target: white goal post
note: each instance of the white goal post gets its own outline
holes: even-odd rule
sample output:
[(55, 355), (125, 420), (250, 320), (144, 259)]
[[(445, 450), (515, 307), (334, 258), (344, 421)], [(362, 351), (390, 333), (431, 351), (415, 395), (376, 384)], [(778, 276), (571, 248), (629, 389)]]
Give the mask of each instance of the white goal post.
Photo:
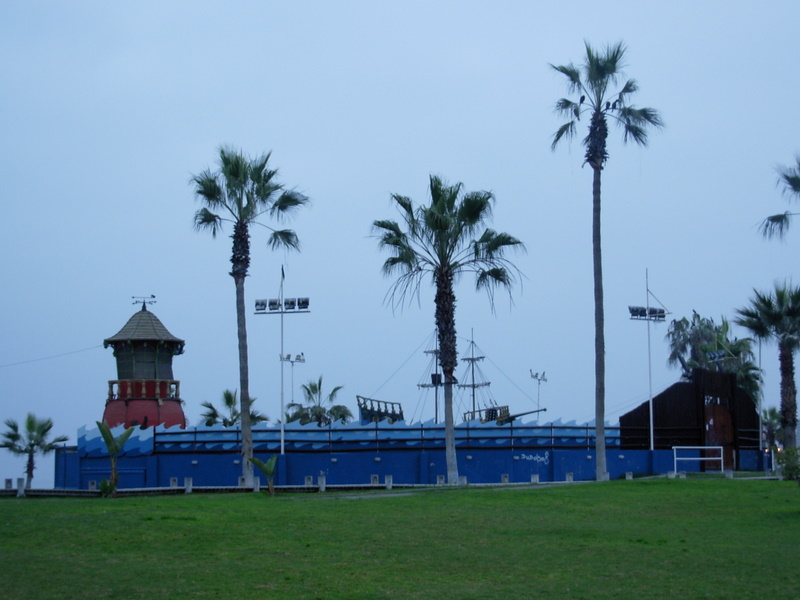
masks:
[[(720, 466), (719, 468), (720, 472), (724, 472), (724, 465), (723, 446), (673, 446), (674, 472), (678, 471), (677, 467), (678, 461), (718, 461)], [(717, 450), (720, 455), (707, 457), (701, 456), (678, 456), (678, 452), (685, 450), (701, 450), (705, 451), (710, 450)]]

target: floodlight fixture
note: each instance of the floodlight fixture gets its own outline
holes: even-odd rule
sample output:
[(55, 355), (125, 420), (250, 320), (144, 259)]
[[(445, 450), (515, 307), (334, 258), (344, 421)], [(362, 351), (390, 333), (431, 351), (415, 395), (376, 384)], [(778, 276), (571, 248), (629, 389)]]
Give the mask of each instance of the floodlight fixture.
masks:
[(285, 299), (284, 300), (284, 309), (287, 310), (295, 310), (297, 302), (296, 298), (287, 298)]
[(300, 310), (308, 310), (310, 302), (308, 297), (297, 298), (297, 308)]
[(276, 311), (280, 310), (281, 304), (280, 299), (269, 299), (268, 303), (268, 307), (270, 311)]
[(265, 299), (257, 299), (255, 302), (255, 308), (256, 312), (265, 312), (267, 309), (267, 300)]

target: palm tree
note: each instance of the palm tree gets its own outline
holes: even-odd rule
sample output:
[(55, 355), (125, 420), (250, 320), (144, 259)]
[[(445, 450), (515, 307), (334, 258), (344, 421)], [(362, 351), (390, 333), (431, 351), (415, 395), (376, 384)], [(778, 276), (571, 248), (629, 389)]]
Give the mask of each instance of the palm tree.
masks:
[(693, 311), (691, 321), (685, 317), (671, 322), (666, 336), (670, 350), (668, 364), (672, 366), (681, 365), (683, 379), (690, 380), (694, 369), (702, 369), (732, 373), (736, 376), (737, 387), (747, 392), (756, 403), (761, 396), (761, 371), (755, 363), (755, 356), (750, 338), (731, 338), (730, 322), (723, 317), (719, 326), (710, 318), (706, 318)]
[[(241, 421), (241, 414), (238, 407), (237, 391), (225, 390), (223, 393), (223, 406), (222, 410), (217, 409), (211, 402), (202, 402), (201, 406), (207, 409), (201, 416), (206, 426), (213, 426), (219, 424), (226, 428), (238, 425)], [(254, 425), (259, 423), (268, 421), (268, 417), (251, 408), (250, 415), (250, 424)], [(255, 402), (255, 398), (251, 398), (250, 402), (251, 406)]]
[[(229, 223), (232, 228), (233, 249), (231, 258), (232, 268), (230, 274), (235, 281), (239, 364), (241, 428), (242, 434), (242, 468), (246, 487), (253, 484), (253, 466), (249, 459), (253, 456), (253, 448), (250, 415), (249, 374), (245, 309), (244, 284), (250, 264), (250, 229), (264, 214), (280, 220), (308, 202), (308, 198), (276, 182), (277, 171), (268, 167), (270, 152), (252, 159), (230, 148), (222, 147), (219, 151), (218, 172), (212, 172), (208, 169), (191, 178), (196, 198), (206, 205), (195, 213), (194, 223), (197, 230), (209, 230), (214, 238), (222, 229), (224, 223)], [(293, 230), (268, 228), (271, 232), (267, 242), (271, 248), (299, 249), (299, 239)]]
[(96, 422), (108, 452), (110, 460), (110, 475), (107, 486), (101, 481), (101, 490), (104, 496), (116, 497), (119, 477), (117, 466), (118, 458), (122, 451), (127, 441), (135, 430), (134, 426), (129, 427), (123, 431), (120, 435), (115, 437), (106, 421)]
[(776, 284), (775, 290), (767, 294), (755, 291), (748, 307), (737, 309), (738, 316), (735, 322), (750, 331), (758, 340), (774, 340), (778, 343), (779, 357), (781, 401), (780, 410), (785, 447), (796, 447), (797, 408), (796, 403), (796, 388), (794, 376), (794, 353), (800, 346), (800, 288)]
[(47, 440), (54, 425), (50, 418), (38, 420), (33, 413), (28, 413), (24, 423), (24, 431), (21, 432), (18, 423), (12, 419), (5, 420), (5, 424), (8, 430), (1, 435), (0, 448), (4, 448), (16, 455), (27, 455), (25, 488), (30, 490), (35, 468), (35, 455), (39, 453), (45, 455), (53, 451), (58, 445), (68, 440), (68, 436), (59, 436), (51, 440)]
[(334, 404), (337, 394), (344, 386), (336, 386), (326, 397), (323, 393), (323, 380), (321, 375), (316, 382), (312, 380), (301, 386), (305, 396), (305, 404), (292, 403), (287, 406), (292, 412), (287, 421), (298, 421), (302, 424), (316, 422), (319, 427), (326, 426), (336, 421), (340, 421), (345, 424), (350, 422), (353, 418), (352, 412), (346, 406)]
[[(791, 197), (800, 198), (800, 154), (796, 158), (796, 166), (792, 167), (778, 167), (778, 185), (783, 188), (783, 193)], [(792, 217), (799, 213), (786, 212), (768, 217), (762, 222), (760, 229), (763, 236), (767, 238), (777, 237), (781, 238), (788, 229)]]
[(777, 442), (783, 444), (783, 432), (781, 426), (781, 415), (777, 408), (772, 407), (762, 409), (761, 415), (762, 427), (766, 431), (767, 447), (771, 449), (775, 447)]
[(429, 275), (435, 288), (434, 304), (440, 363), (444, 376), (445, 440), (447, 476), (450, 484), (458, 483), (453, 406), (454, 371), (457, 365), (454, 284), (461, 275), (472, 272), (475, 276), (476, 288), (487, 290), (492, 308), (495, 287), (504, 287), (510, 291), (519, 270), (504, 257), (508, 249), (524, 249), (522, 242), (506, 233), (499, 233), (483, 226), (491, 219), (494, 196), (489, 191), (463, 192), (463, 184), (448, 185), (438, 176), (430, 176), (430, 204), (416, 207), (410, 198), (396, 194), (391, 195), (401, 216), (403, 226), (392, 220), (375, 220), (372, 227), (379, 235), (379, 248), (388, 250), (391, 255), (383, 264), (384, 276), (398, 276), (387, 295), (394, 306), (418, 295), (423, 280)]
[(551, 148), (555, 149), (562, 139), (575, 137), (578, 122), (583, 114), (589, 113), (589, 132), (582, 142), (586, 149), (585, 160), (593, 170), (593, 265), (595, 321), (595, 373), (596, 473), (598, 481), (606, 477), (605, 438), (605, 354), (603, 288), (601, 242), (601, 174), (608, 157), (606, 142), (608, 134), (608, 119), (611, 119), (623, 128), (623, 142), (632, 141), (642, 146), (647, 144), (648, 128), (664, 126), (657, 110), (650, 108), (637, 108), (628, 104), (629, 97), (639, 89), (634, 79), (627, 80), (620, 88), (615, 89), (621, 80), (626, 47), (620, 42), (599, 52), (586, 43), (585, 63), (578, 66), (571, 64), (551, 67), (566, 77), (567, 89), (577, 100), (562, 98), (556, 102), (556, 112), (569, 118), (554, 134)]

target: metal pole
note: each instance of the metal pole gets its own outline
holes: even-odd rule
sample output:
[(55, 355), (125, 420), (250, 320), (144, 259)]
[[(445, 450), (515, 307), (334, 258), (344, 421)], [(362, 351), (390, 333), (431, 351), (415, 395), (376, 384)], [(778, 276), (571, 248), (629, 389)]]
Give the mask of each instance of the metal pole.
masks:
[(279, 295), (280, 309), (280, 360), (281, 367), (280, 386), (280, 400), (281, 410), (280, 421), (281, 425), (280, 430), (280, 454), (285, 455), (285, 431), (284, 424), (285, 418), (284, 395), (284, 309), (283, 286), (283, 270), (282, 275)]
[(650, 450), (654, 451), (654, 422), (653, 405), (652, 382), (651, 349), (650, 319), (649, 302), (649, 298), (650, 294), (649, 289), (649, 276), (647, 268), (646, 271), (646, 298), (647, 320), (648, 359), (649, 396), (649, 424)]

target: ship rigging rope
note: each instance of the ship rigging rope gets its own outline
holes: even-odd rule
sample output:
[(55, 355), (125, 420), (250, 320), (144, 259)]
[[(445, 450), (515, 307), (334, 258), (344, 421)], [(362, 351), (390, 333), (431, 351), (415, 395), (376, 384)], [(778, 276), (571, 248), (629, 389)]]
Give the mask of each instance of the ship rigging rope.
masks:
[(412, 358), (418, 354), (420, 348), (429, 342), (430, 336), (429, 335), (413, 350), (402, 364), (369, 396), (375, 398), (380, 390), (408, 363)]

